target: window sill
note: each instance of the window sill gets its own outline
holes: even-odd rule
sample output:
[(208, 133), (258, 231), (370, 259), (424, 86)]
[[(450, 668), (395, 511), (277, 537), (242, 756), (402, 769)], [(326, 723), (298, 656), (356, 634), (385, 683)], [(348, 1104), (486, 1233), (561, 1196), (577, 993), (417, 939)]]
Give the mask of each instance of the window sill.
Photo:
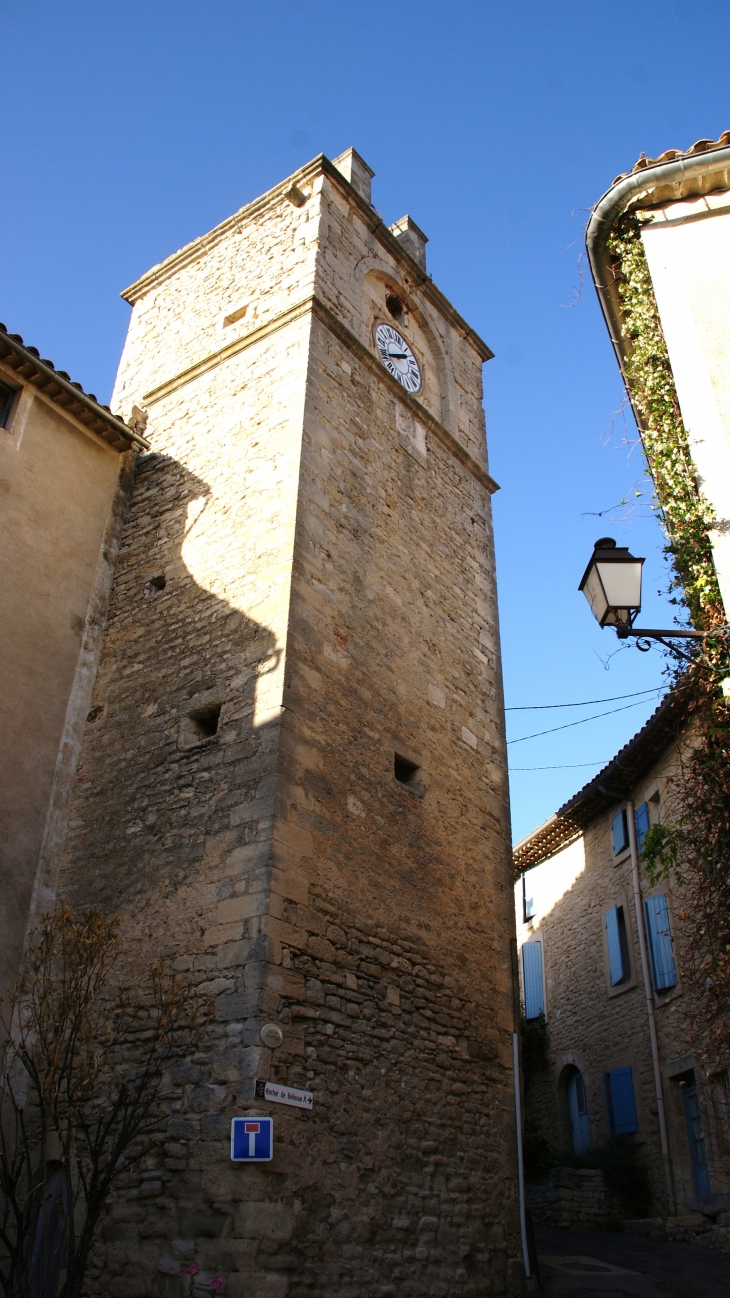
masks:
[(673, 1002), (678, 998), (683, 995), (683, 986), (678, 983), (676, 987), (663, 993), (654, 990), (654, 1000), (656, 1008), (661, 1008)]
[(636, 989), (637, 985), (636, 977), (633, 977), (613, 986), (609, 983), (607, 987), (607, 998), (611, 999), (629, 991)]

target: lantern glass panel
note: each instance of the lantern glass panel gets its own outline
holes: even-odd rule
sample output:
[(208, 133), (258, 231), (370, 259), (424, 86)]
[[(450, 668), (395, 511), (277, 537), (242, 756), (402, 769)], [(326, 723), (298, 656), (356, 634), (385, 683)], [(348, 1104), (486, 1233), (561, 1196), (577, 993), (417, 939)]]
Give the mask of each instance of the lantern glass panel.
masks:
[(641, 610), (642, 566), (641, 562), (607, 562), (598, 560), (595, 565), (606, 596), (608, 606), (617, 609)]
[(602, 584), (596, 570), (596, 566), (592, 565), (583, 587), (583, 592), (598, 622), (602, 622), (608, 610), (608, 604)]

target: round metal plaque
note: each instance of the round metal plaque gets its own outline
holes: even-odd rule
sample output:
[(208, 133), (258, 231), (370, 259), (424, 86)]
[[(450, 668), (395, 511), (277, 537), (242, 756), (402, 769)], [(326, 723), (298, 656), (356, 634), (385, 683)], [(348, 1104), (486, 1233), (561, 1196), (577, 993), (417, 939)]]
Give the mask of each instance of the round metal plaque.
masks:
[(263, 1043), (270, 1048), (275, 1048), (283, 1045), (284, 1035), (280, 1027), (277, 1024), (269, 1023), (263, 1026), (260, 1031), (260, 1036)]

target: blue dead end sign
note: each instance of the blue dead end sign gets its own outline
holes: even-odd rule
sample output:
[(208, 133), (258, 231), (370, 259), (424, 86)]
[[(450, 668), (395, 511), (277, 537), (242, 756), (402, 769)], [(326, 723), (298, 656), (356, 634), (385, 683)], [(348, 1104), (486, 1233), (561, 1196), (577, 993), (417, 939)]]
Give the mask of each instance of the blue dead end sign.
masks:
[(271, 1161), (273, 1157), (273, 1119), (269, 1117), (238, 1117), (231, 1120), (231, 1159), (235, 1161), (256, 1162)]

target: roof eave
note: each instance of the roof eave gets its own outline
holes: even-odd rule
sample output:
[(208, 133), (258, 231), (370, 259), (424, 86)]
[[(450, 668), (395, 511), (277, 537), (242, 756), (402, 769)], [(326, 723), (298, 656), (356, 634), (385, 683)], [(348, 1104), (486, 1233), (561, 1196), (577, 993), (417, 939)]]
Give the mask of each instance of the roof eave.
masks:
[(692, 684), (688, 679), (667, 694), (654, 713), (640, 730), (593, 779), (557, 810), (551, 817), (515, 846), (513, 854), (516, 877), (548, 859), (574, 841), (595, 820), (630, 795), (644, 772), (657, 762), (677, 739), (688, 718)]
[[(730, 146), (724, 145), (693, 154), (684, 154), (669, 161), (651, 164), (620, 179), (612, 185), (594, 207), (586, 231), (586, 247), (591, 273), (607, 327), (623, 375), (628, 350), (621, 328), (622, 306), (608, 248), (608, 239), (619, 218), (632, 206), (655, 206), (730, 188)], [(639, 415), (636, 422), (641, 426)]]
[(79, 387), (37, 356), (19, 340), (0, 327), (0, 360), (11, 369), (24, 384), (29, 384), (90, 431), (122, 454), (134, 445), (146, 450), (150, 443)]

